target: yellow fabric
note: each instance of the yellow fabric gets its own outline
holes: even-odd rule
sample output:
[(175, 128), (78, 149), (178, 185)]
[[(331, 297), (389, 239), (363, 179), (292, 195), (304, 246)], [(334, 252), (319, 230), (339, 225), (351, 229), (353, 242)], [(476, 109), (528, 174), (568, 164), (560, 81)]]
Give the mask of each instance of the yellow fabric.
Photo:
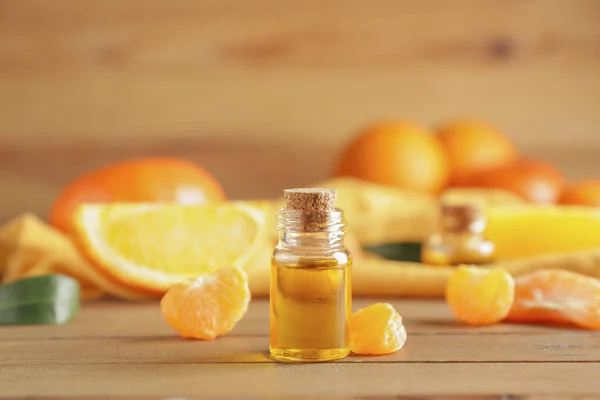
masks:
[(91, 266), (78, 250), (68, 236), (48, 225), (32, 214), (25, 214), (9, 222), (0, 229), (0, 275), (2, 275), (2, 283), (8, 283), (26, 277), (57, 273), (68, 275), (78, 280), (82, 289), (82, 298), (87, 299), (99, 298), (106, 294), (125, 299), (138, 300), (149, 298), (146, 294), (138, 293), (107, 277)]
[[(350, 179), (339, 179), (322, 183), (318, 186), (338, 188), (338, 205), (345, 210), (350, 225), (346, 243), (353, 255), (353, 292), (355, 296), (381, 297), (385, 296), (440, 297), (444, 295), (445, 286), (453, 267), (435, 267), (414, 263), (385, 260), (362, 251), (362, 246), (393, 242), (420, 241), (426, 238), (435, 228), (437, 216), (437, 200), (428, 196)], [(26, 214), (9, 222), (0, 228), (0, 273), (4, 284), (23, 277), (54, 273), (62, 273), (75, 277), (82, 285), (84, 297), (90, 299), (106, 295), (129, 300), (147, 299), (148, 295), (127, 287), (102, 273), (87, 261), (67, 235), (49, 226), (33, 215)], [(600, 248), (567, 253), (539, 256), (496, 263), (516, 276), (542, 268), (561, 268), (600, 278)], [(250, 287), (253, 297), (266, 297), (269, 293), (270, 265), (271, 255), (277, 239), (273, 228), (265, 239), (259, 251), (245, 268), (249, 276)], [(453, 199), (469, 199), (488, 205), (517, 204), (521, 201), (508, 194), (497, 191), (451, 189), (441, 195)], [(274, 211), (282, 202), (277, 199), (274, 203)]]
[[(55, 273), (62, 273), (75, 277), (82, 285), (84, 298), (89, 299), (96, 298), (106, 294), (119, 298), (131, 300), (140, 300), (147, 297), (100, 275), (97, 270), (84, 259), (67, 236), (31, 215), (26, 215), (11, 222), (0, 229), (0, 264), (3, 268), (3, 283), (7, 283), (23, 277)], [(374, 297), (392, 296), (413, 297), (443, 297), (445, 285), (454, 268), (428, 266), (416, 263), (385, 260), (371, 254), (364, 254), (356, 240), (350, 235), (348, 243), (354, 255), (353, 276), (353, 292), (355, 296)], [(516, 276), (539, 269), (550, 268), (560, 268), (600, 278), (600, 249), (552, 255), (546, 255), (495, 264), (504, 268)], [(273, 244), (268, 242), (257, 256), (248, 270), (251, 290), (254, 297), (267, 297), (269, 292), (270, 258)]]

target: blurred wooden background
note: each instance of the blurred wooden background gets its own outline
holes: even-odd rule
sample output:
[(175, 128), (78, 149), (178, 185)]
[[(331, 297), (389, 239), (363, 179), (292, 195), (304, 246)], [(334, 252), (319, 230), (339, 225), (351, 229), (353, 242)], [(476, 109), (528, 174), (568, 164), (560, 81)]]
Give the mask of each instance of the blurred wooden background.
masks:
[(220, 179), (231, 198), (277, 195), (283, 187), (310, 183), (328, 176), (335, 153), (359, 126), (381, 119), (410, 118), (431, 126), (454, 117), (473, 117), (494, 123), (510, 134), (524, 151), (556, 163), (573, 179), (600, 176), (600, 0), (563, 0), (369, 0), (252, 0), (139, 1), (113, 0), (0, 0), (0, 221), (26, 210), (44, 215), (61, 186), (77, 174), (106, 163), (140, 155), (180, 155), (199, 162)]

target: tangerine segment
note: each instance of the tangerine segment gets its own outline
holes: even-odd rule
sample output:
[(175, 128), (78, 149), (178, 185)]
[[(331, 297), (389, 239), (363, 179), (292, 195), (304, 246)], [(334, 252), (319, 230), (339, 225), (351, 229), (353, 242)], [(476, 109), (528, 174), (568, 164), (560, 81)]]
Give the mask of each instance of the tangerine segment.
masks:
[(161, 311), (168, 324), (183, 337), (198, 339), (211, 340), (221, 335), (227, 334), (246, 313), (251, 297), (245, 272), (239, 268), (227, 267), (218, 270), (211, 275), (192, 278), (171, 287), (163, 297), (161, 301)]
[(352, 314), (350, 322), (350, 347), (352, 352), (356, 354), (364, 354), (379, 355), (388, 354), (397, 351), (403, 347), (407, 338), (407, 334), (401, 317), (391, 304), (387, 303), (377, 303), (361, 309)]
[(81, 206), (75, 213), (75, 238), (81, 249), (99, 270), (130, 287), (140, 288), (162, 294), (172, 285), (190, 277), (210, 274), (224, 265), (244, 268), (250, 265), (266, 239), (266, 219), (271, 207), (239, 202), (198, 205), (158, 204), (90, 204)]
[(460, 266), (454, 272), (450, 278), (446, 288), (446, 299), (452, 311), (458, 320), (469, 325), (490, 325), (500, 321), (507, 316), (513, 303), (515, 286), (512, 276), (506, 270), (499, 268), (486, 269), (468, 266)]
[(506, 320), (517, 322), (552, 322), (573, 324), (589, 329), (600, 330), (600, 280), (565, 270), (540, 270), (518, 277), (515, 281), (515, 301)]

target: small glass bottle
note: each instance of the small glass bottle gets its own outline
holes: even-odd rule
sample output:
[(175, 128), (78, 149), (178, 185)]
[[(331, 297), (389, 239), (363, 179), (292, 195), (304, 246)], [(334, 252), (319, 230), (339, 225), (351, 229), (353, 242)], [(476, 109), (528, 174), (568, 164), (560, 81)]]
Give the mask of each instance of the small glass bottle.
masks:
[(487, 221), (481, 207), (475, 204), (441, 204), (441, 212), (440, 231), (428, 239), (423, 245), (421, 256), (422, 263), (433, 265), (449, 265), (453, 266), (463, 264), (481, 265), (490, 263), (494, 261), (495, 249), (494, 245), (485, 235)]
[(279, 241), (272, 258), (270, 289), (270, 354), (275, 360), (293, 362), (329, 361), (346, 357), (349, 353), (349, 320), (351, 313), (351, 255), (344, 245), (343, 240), (346, 230), (346, 222), (343, 211), (335, 206), (337, 192), (333, 189), (290, 189), (284, 191), (286, 206), (279, 211), (277, 222)]

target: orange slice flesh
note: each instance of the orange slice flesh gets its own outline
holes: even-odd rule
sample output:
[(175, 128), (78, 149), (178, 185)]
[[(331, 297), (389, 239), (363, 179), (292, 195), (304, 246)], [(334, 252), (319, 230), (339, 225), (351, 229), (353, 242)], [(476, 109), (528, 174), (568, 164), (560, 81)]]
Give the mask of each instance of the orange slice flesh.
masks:
[(500, 268), (494, 268), (490, 269), (466, 266), (459, 266), (450, 278), (446, 290), (446, 299), (452, 311), (458, 320), (466, 324), (475, 326), (484, 325), (490, 325), (498, 322), (505, 318), (509, 312), (514, 299), (514, 280), (508, 272)]
[(565, 324), (573, 324), (584, 328), (596, 330), (600, 330), (600, 280), (565, 270), (552, 269), (554, 270), (541, 270), (518, 277), (515, 281), (515, 301), (506, 320), (517, 322), (551, 322)]
[(99, 270), (130, 287), (162, 294), (172, 285), (191, 277), (209, 274), (226, 265), (243, 268), (249, 265), (266, 239), (266, 226), (270, 208), (238, 202), (229, 202), (201, 205), (155, 204), (89, 204), (79, 207), (75, 214), (74, 237), (80, 248)]
[(246, 275), (243, 270), (236, 268), (223, 268), (210, 275), (186, 280), (170, 288), (161, 300), (161, 311), (168, 324), (183, 337), (196, 339), (211, 340), (229, 332), (246, 313), (251, 298)]
[(376, 355), (380, 355), (392, 353), (402, 348), (406, 342), (407, 334), (401, 317), (391, 304), (387, 303), (377, 303), (356, 311), (351, 317), (350, 326), (350, 343), (351, 351), (355, 354)]

